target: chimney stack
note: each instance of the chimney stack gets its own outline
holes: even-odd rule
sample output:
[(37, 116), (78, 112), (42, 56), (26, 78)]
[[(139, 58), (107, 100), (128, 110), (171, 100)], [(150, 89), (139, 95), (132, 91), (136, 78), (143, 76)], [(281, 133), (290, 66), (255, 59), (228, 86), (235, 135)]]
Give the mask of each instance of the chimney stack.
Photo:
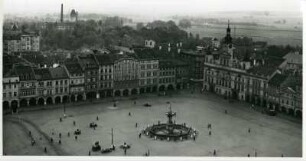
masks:
[(61, 10), (60, 21), (62, 24), (63, 20), (63, 4), (61, 4)]

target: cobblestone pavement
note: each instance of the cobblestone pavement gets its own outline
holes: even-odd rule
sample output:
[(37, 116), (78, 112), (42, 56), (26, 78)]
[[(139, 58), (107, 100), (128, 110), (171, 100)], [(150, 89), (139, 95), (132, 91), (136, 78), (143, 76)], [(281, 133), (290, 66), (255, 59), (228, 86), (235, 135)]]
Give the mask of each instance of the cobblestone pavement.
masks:
[[(149, 150), (151, 156), (212, 156), (215, 149), (217, 156), (237, 156), (246, 157), (249, 153), (252, 158), (256, 153), (258, 157), (265, 156), (270, 157), (279, 157), (283, 154), (286, 157), (302, 157), (302, 125), (298, 120), (279, 117), (268, 116), (249, 108), (249, 104), (238, 102), (231, 103), (221, 98), (210, 93), (192, 93), (185, 91), (171, 95), (161, 97), (154, 94), (143, 96), (137, 96), (136, 103), (131, 98), (115, 98), (118, 102), (116, 108), (113, 107), (112, 99), (102, 101), (98, 101), (83, 103), (77, 103), (66, 105), (66, 113), (68, 117), (64, 118), (60, 121), (60, 117), (63, 117), (63, 105), (51, 107), (44, 110), (34, 110), (21, 112), (19, 115), (4, 115), (4, 152), (8, 155), (88, 155), (92, 145), (95, 141), (99, 141), (102, 148), (108, 148), (111, 144), (111, 128), (114, 128), (114, 143), (117, 148), (113, 153), (103, 154), (99, 152), (91, 152), (91, 155), (110, 156), (124, 156), (124, 151), (118, 147), (125, 142), (131, 145), (131, 149), (127, 150), (127, 156), (142, 156)], [(167, 102), (169, 101), (172, 105), (172, 109), (178, 114), (175, 118), (177, 123), (184, 123), (197, 129), (200, 132), (195, 142), (194, 140), (172, 142), (156, 140), (142, 136), (139, 140), (138, 135), (140, 131), (150, 124), (166, 121), (165, 113), (168, 109)], [(30, 128), (36, 135), (42, 135), (44, 139), (35, 146), (31, 146), (27, 132)], [(83, 132), (81, 134), (76, 141), (72, 132), (78, 128)], [(99, 126), (94, 130), (89, 127), (89, 123), (95, 121)], [(212, 124), (211, 136), (209, 136), (208, 123)], [(55, 141), (51, 146), (48, 140), (51, 136)], [(150, 103), (153, 107), (143, 107), (144, 103)], [(42, 148), (48, 146), (48, 153), (44, 153)], [(20, 117), (23, 121), (16, 123), (16, 119)], [(60, 145), (56, 142), (60, 139), (62, 143)], [(137, 129), (134, 123), (138, 123)], [(59, 139), (59, 133), (63, 134)], [(74, 127), (73, 121), (77, 122)], [(99, 120), (95, 120), (98, 115)], [(130, 111), (131, 116), (127, 115)]]

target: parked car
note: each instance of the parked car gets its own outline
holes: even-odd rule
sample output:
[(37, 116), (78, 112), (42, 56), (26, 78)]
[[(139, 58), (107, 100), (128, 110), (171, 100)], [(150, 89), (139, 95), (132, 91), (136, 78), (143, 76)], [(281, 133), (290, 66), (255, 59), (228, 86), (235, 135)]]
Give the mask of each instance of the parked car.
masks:
[(145, 103), (144, 106), (147, 107), (151, 107), (151, 104), (147, 103)]
[(97, 124), (93, 122), (91, 122), (89, 126), (90, 128), (94, 128), (97, 127)]
[(267, 109), (269, 110), (266, 110), (266, 113), (271, 116), (276, 116), (276, 114), (277, 114), (275, 110), (271, 109)]

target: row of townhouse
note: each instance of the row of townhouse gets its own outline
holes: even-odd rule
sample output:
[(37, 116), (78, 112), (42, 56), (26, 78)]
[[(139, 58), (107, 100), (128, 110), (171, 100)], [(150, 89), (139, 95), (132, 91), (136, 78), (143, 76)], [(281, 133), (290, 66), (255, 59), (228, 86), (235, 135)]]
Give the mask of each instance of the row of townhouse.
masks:
[(188, 83), (188, 65), (181, 61), (172, 59), (166, 60), (159, 60), (158, 58), (140, 54), (126, 55), (128, 54), (89, 54), (80, 56), (75, 59), (68, 59), (64, 64), (54, 68), (40, 68), (32, 67), (20, 64), (15, 64), (11, 70), (5, 73), (3, 81), (3, 108), (15, 110), (19, 107), (65, 103), (90, 99), (98, 99), (115, 96), (126, 96), (152, 92), (171, 90), (186, 88)]
[(302, 115), (302, 77), (300, 74), (294, 73), (288, 74), (280, 73), (276, 73), (269, 81), (269, 85), (267, 93), (268, 93), (268, 97), (267, 97), (269, 104), (269, 108), (271, 108), (279, 111), (283, 111), (295, 116), (301, 117)]
[[(301, 63), (300, 61), (301, 55), (297, 53), (288, 53), (284, 58), (270, 57), (263, 51), (254, 50), (254, 52), (237, 50), (233, 43), (230, 34), (230, 28), (228, 26), (224, 44), (222, 44), (221, 48), (212, 52), (208, 52), (204, 55), (203, 76), (203, 90), (210, 91), (220, 95), (226, 98), (235, 99), (252, 103), (253, 104), (301, 116), (302, 110), (302, 89), (301, 76), (296, 77), (289, 76), (293, 69), (297, 74), (301, 74)], [(283, 73), (287, 71), (287, 75)]]
[[(252, 103), (253, 104), (282, 111), (299, 116), (301, 116), (302, 108), (302, 90), (301, 75), (297, 78), (292, 76), (281, 74), (280, 70), (285, 62), (284, 59), (270, 58), (265, 58), (265, 60), (255, 60), (255, 63), (248, 60), (240, 60), (233, 58), (224, 56), (223, 53), (218, 55), (207, 55), (204, 63), (203, 82), (203, 90), (210, 91), (231, 99), (235, 99)], [(291, 79), (295, 78), (298, 80), (288, 81), (289, 77)], [(233, 62), (237, 65), (236, 67)]]

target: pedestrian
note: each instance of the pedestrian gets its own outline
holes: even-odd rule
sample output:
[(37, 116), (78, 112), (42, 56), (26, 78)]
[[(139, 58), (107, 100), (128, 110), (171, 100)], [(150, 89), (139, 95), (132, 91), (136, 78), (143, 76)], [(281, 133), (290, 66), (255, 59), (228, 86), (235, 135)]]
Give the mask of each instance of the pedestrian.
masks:
[(214, 148), (213, 155), (216, 156), (216, 150)]
[(59, 133), (59, 138), (61, 138), (61, 133)]
[(62, 118), (60, 116), (60, 122), (62, 122)]
[(33, 138), (31, 141), (31, 142), (32, 147), (35, 143), (35, 140)]
[(248, 130), (248, 133), (252, 132), (251, 131), (250, 127)]
[(74, 120), (73, 123), (74, 127), (76, 124), (76, 122)]
[(209, 131), (209, 136), (211, 136), (211, 131)]
[(59, 144), (61, 144), (61, 140), (59, 140)]
[(98, 115), (96, 118), (97, 122), (99, 119)]
[(127, 151), (125, 147), (124, 151), (124, 155), (126, 155), (126, 151)]
[(139, 138), (141, 138), (141, 133), (139, 133)]
[(93, 126), (94, 131), (96, 127), (97, 126)]
[(89, 151), (88, 155), (90, 156), (91, 155), (91, 151)]
[(75, 140), (77, 140), (77, 136), (75, 136)]
[(68, 137), (70, 137), (70, 132), (68, 132)]
[(281, 153), (281, 157), (284, 157), (283, 153), (282, 155)]
[(196, 139), (195, 134), (193, 137), (194, 142)]
[(135, 125), (136, 129), (138, 127), (138, 123), (136, 123)]
[(54, 132), (52, 132), (52, 135), (54, 135)]
[(255, 157), (257, 157), (257, 151), (255, 149)]
[(31, 131), (29, 131), (29, 136), (31, 136)]
[(53, 143), (53, 138), (50, 139), (51, 143)]
[(250, 157), (250, 154), (248, 154), (248, 157)]
[(131, 116), (131, 115), (130, 111), (128, 115)]
[(47, 148), (45, 146), (44, 151), (46, 154), (47, 152)]

